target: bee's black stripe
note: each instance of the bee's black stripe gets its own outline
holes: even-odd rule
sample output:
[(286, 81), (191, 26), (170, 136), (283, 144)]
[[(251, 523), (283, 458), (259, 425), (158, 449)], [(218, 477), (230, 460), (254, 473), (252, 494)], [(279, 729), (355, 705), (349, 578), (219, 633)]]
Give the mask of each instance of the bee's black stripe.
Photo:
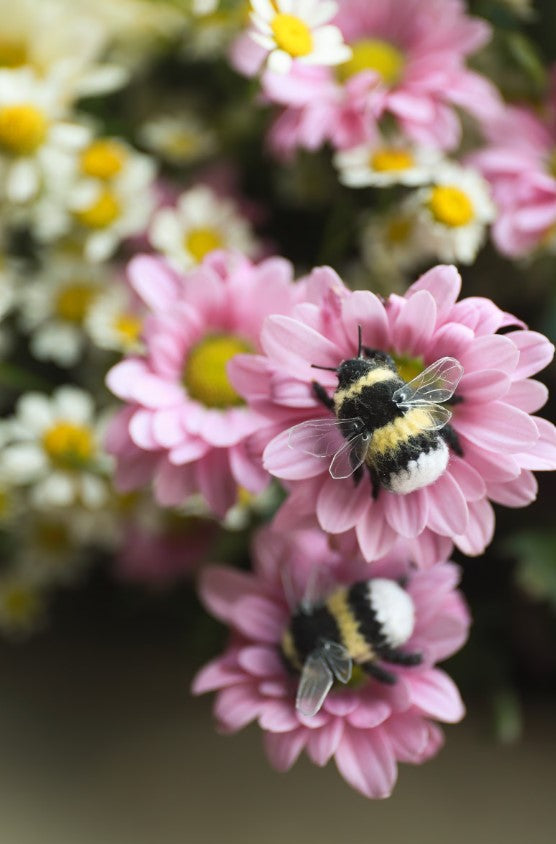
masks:
[(336, 620), (326, 606), (312, 608), (310, 612), (298, 612), (291, 619), (290, 629), (299, 661), (304, 662), (307, 657), (316, 647), (320, 639), (341, 643), (340, 632)]
[(365, 640), (374, 651), (386, 643), (380, 624), (376, 618), (375, 613), (369, 601), (368, 581), (362, 581), (352, 585), (349, 591), (348, 598), (351, 610), (358, 623), (360, 633), (365, 639)]

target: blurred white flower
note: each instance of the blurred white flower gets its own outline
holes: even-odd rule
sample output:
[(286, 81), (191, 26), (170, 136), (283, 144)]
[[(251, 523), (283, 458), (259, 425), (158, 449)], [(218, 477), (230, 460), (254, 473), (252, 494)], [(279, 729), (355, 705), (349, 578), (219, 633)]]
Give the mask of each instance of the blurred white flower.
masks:
[(5, 437), (5, 444), (0, 455), (0, 476), (7, 484), (29, 487), (29, 502), (40, 510), (55, 507), (69, 507), (75, 504), (92, 509), (101, 507), (107, 499), (108, 489), (106, 477), (111, 461), (101, 450), (103, 421), (96, 420), (92, 396), (74, 386), (64, 386), (57, 389), (51, 397), (35, 392), (26, 393), (18, 400), (15, 417), (1, 421), (0, 435)]
[(334, 164), (338, 168), (340, 181), (348, 187), (359, 188), (370, 186), (383, 187), (398, 184), (413, 186), (425, 184), (431, 181), (435, 169), (441, 159), (440, 153), (436, 150), (410, 144), (407, 140), (397, 139), (391, 142), (381, 137), (376, 140), (356, 147), (338, 152), (334, 158)]
[(85, 327), (93, 343), (100, 348), (125, 354), (141, 352), (143, 346), (141, 338), (143, 323), (143, 318), (137, 306), (132, 300), (129, 290), (122, 284), (116, 284), (106, 289), (93, 303), (85, 319)]
[(142, 125), (139, 135), (142, 144), (161, 158), (175, 165), (188, 164), (210, 156), (217, 149), (217, 141), (215, 133), (206, 126), (202, 124), (196, 116), (191, 113), (183, 113), (172, 115), (158, 115)]
[(381, 279), (381, 288), (387, 291), (389, 286), (396, 286), (406, 273), (413, 269), (421, 262), (433, 255), (431, 248), (421, 240), (418, 229), (418, 220), (414, 209), (398, 205), (384, 213), (376, 213), (369, 217), (362, 228), (360, 240), (363, 262), (374, 279)]
[(178, 267), (186, 270), (200, 263), (207, 254), (216, 249), (236, 249), (251, 257), (259, 250), (249, 224), (231, 200), (220, 197), (207, 187), (199, 186), (186, 192), (179, 197), (175, 208), (164, 208), (155, 213), (149, 232), (149, 238), (152, 245), (167, 257)]

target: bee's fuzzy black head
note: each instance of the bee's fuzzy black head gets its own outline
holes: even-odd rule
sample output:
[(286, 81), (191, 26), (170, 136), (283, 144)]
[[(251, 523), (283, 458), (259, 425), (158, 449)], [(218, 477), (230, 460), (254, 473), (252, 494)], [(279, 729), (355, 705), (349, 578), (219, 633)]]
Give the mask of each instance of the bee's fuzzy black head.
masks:
[(354, 358), (342, 361), (337, 370), (339, 388), (343, 389), (354, 383), (370, 371), (375, 368), (376, 364), (364, 358)]

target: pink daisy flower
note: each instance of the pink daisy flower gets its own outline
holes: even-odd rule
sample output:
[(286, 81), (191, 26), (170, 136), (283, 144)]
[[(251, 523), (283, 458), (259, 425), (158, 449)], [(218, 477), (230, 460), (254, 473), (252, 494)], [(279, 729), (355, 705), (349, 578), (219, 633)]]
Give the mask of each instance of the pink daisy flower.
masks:
[[(434, 665), (457, 651), (466, 640), (470, 616), (456, 588), (459, 570), (453, 564), (440, 562), (429, 571), (419, 571), (410, 566), (402, 546), (372, 566), (375, 599), (379, 588), (402, 597), (402, 603), (411, 608), (411, 621), (403, 651), (421, 654), (422, 662), (411, 667), (391, 666), (394, 682), (388, 683), (367, 676), (355, 659), (351, 681), (345, 686), (333, 685), (316, 715), (302, 715), (295, 703), (300, 674), (286, 668), (287, 634), (295, 607), (288, 605), (282, 584), (291, 580), (290, 599), (304, 600), (315, 570), (326, 571), (331, 582), (322, 599), (333, 594), (339, 587), (369, 580), (369, 567), (359, 558), (346, 558), (331, 549), (325, 535), (318, 531), (303, 531), (285, 536), (265, 529), (256, 539), (254, 573), (245, 573), (221, 566), (210, 567), (203, 572), (200, 583), (201, 598), (209, 611), (232, 629), (229, 649), (199, 672), (193, 683), (194, 694), (217, 691), (214, 711), (219, 730), (232, 734), (256, 719), (264, 732), (265, 749), (272, 765), (279, 770), (289, 770), (304, 749), (315, 764), (323, 767), (333, 757), (340, 774), (354, 788), (371, 799), (389, 796), (397, 778), (397, 762), (420, 764), (433, 756), (443, 743), (443, 735), (435, 721), (458, 722), (465, 712), (458, 690), (448, 676)], [(386, 601), (384, 597), (372, 606), (385, 630)], [(397, 584), (403, 578), (404, 590)]]
[(227, 367), (234, 354), (260, 352), (259, 337), (263, 321), (268, 314), (289, 312), (293, 304), (292, 265), (277, 257), (255, 265), (239, 255), (213, 252), (198, 268), (182, 276), (175, 272), (161, 259), (142, 255), (131, 262), (129, 270), (130, 284), (149, 310), (143, 333), (145, 356), (129, 356), (110, 370), (107, 377), (108, 387), (127, 404), (111, 423), (106, 446), (117, 458), (116, 482), (120, 490), (130, 490), (152, 480), (157, 501), (164, 506), (177, 505), (193, 493), (200, 492), (213, 512), (222, 517), (235, 502), (239, 486), (253, 493), (260, 492), (268, 482), (268, 475), (246, 449), (246, 438), (258, 428), (261, 421), (256, 411), (248, 406), (228, 379)]
[(512, 257), (523, 255), (538, 247), (554, 244), (556, 230), (556, 71), (552, 71), (552, 90), (544, 117), (527, 107), (509, 107), (490, 121), (487, 131), (489, 145), (470, 158), (471, 163), (478, 167), (491, 185), (493, 197), (498, 207), (498, 217), (492, 229), (493, 240), (501, 252)]
[[(284, 153), (298, 146), (314, 149), (328, 140), (336, 149), (359, 145), (374, 136), (378, 119), (387, 115), (394, 117), (403, 131), (415, 142), (443, 149), (452, 149), (460, 142), (461, 126), (455, 108), (462, 108), (482, 123), (501, 107), (498, 92), (484, 77), (466, 68), (465, 59), (488, 41), (491, 31), (486, 21), (467, 16), (464, 3), (457, 0), (344, 0), (334, 20), (352, 51), (352, 57), (336, 70), (323, 66), (308, 67), (295, 62), (288, 75), (265, 71), (261, 79), (266, 98), (287, 107), (271, 134), (271, 142)], [(239, 69), (248, 73), (256, 70), (256, 62), (240, 62)]]
[[(267, 417), (270, 425), (253, 436), (252, 449), (264, 450), (263, 463), (268, 471), (287, 482), (290, 494), (277, 516), (280, 530), (317, 523), (328, 533), (339, 534), (354, 530), (363, 556), (370, 561), (390, 551), (399, 536), (412, 540), (413, 560), (425, 567), (449, 555), (454, 542), (465, 554), (480, 555), (493, 537), (494, 513), (490, 501), (512, 507), (525, 506), (535, 499), (537, 487), (532, 470), (556, 469), (556, 430), (549, 421), (529, 415), (546, 403), (547, 387), (529, 378), (550, 362), (555, 349), (543, 335), (527, 330), (517, 319), (499, 310), (490, 300), (472, 296), (457, 302), (462, 280), (454, 267), (439, 266), (426, 273), (402, 296), (392, 295), (384, 302), (369, 291), (349, 291), (330, 267), (315, 270), (305, 283), (306, 302), (297, 306), (292, 316), (270, 316), (264, 325), (261, 340), (266, 356), (236, 359), (231, 367), (234, 383), (241, 384), (250, 404)], [(336, 368), (343, 361), (357, 356), (359, 325), (364, 345), (391, 354), (406, 383), (426, 367), (447, 356), (457, 359), (465, 372), (458, 385), (451, 423), (462, 453), (451, 447), (446, 471), (422, 478), (423, 486), (402, 494), (381, 487), (375, 497), (366, 471), (356, 484), (354, 477), (331, 476), (331, 457), (319, 457), (291, 445), (290, 427), (309, 419), (334, 419), (334, 414), (317, 399), (313, 384), (317, 379), (330, 397), (338, 386), (337, 373), (313, 369), (312, 365)], [(496, 333), (513, 325), (519, 326), (503, 334)]]

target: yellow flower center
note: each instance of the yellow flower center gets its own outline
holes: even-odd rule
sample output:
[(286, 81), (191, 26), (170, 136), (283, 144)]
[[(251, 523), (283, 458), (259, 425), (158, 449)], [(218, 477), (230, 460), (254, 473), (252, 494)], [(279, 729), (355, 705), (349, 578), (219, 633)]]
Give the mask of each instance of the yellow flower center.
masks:
[(41, 607), (38, 595), (32, 589), (21, 586), (11, 586), (3, 596), (3, 601), (4, 611), (10, 620), (18, 624), (25, 624), (35, 619), (38, 615)]
[(414, 159), (412, 153), (403, 149), (384, 147), (386, 148), (379, 149), (372, 153), (370, 161), (371, 168), (378, 172), (382, 172), (401, 171), (406, 170), (414, 166)]
[(301, 19), (295, 16), (288, 14), (279, 13), (272, 20), (271, 27), (274, 37), (276, 43), (279, 48), (293, 57), (300, 57), (305, 56), (311, 53), (313, 48), (313, 37), (310, 29)]
[(386, 240), (392, 244), (403, 244), (410, 238), (413, 227), (413, 223), (410, 217), (399, 216), (390, 220), (386, 228)]
[(209, 227), (201, 227), (192, 230), (187, 233), (184, 239), (184, 246), (188, 253), (194, 258), (196, 262), (200, 263), (207, 254), (216, 249), (221, 248), (224, 244), (222, 236), (216, 229)]
[(253, 352), (253, 348), (248, 342), (237, 336), (226, 334), (209, 334), (192, 347), (186, 362), (183, 375), (183, 383), (190, 397), (198, 401), (207, 407), (223, 409), (244, 404), (244, 400), (239, 395), (230, 383), (227, 373), (227, 364), (236, 354)]
[(114, 328), (118, 334), (122, 342), (125, 347), (132, 347), (138, 342), (142, 329), (143, 323), (142, 319), (134, 314), (128, 313), (121, 313), (116, 318), (114, 322)]
[(42, 441), (44, 449), (54, 464), (66, 469), (79, 468), (90, 460), (94, 452), (94, 440), (92, 430), (88, 427), (65, 421), (59, 421), (46, 431), (43, 435)]
[(243, 486), (239, 485), (237, 489), (237, 496), (236, 503), (240, 506), (245, 508), (250, 507), (253, 502), (255, 497), (253, 493), (252, 493)]
[(107, 139), (101, 140), (94, 141), (88, 148), (84, 150), (81, 156), (81, 169), (84, 174), (91, 177), (100, 179), (105, 181), (111, 179), (120, 173), (125, 163), (127, 157), (127, 153), (123, 145), (116, 141)]
[(112, 192), (105, 190), (99, 196), (92, 205), (87, 208), (75, 212), (76, 218), (82, 225), (92, 229), (101, 229), (109, 227), (119, 216), (121, 211), (121, 207), (119, 202)]
[(96, 293), (94, 286), (86, 283), (74, 283), (62, 289), (59, 293), (56, 301), (55, 308), (56, 314), (63, 320), (79, 324), (82, 323), (95, 297)]
[(467, 194), (458, 187), (449, 185), (440, 185), (433, 188), (428, 203), (429, 210), (436, 221), (446, 226), (455, 228), (469, 224), (475, 217), (474, 206)]
[(48, 121), (44, 114), (32, 104), (16, 104), (3, 106), (0, 110), (0, 151), (7, 154), (24, 156), (34, 153), (45, 140), (48, 128)]
[(27, 49), (25, 43), (14, 40), (0, 38), (0, 67), (7, 68), (19, 68), (29, 63)]
[(344, 82), (353, 76), (365, 70), (370, 70), (379, 74), (386, 85), (393, 86), (400, 80), (405, 66), (405, 58), (402, 52), (387, 41), (369, 38), (361, 40), (351, 45), (352, 51), (352, 57), (346, 62), (339, 66), (338, 73), (340, 80)]
[(416, 358), (405, 355), (389, 352), (395, 363), (400, 377), (407, 383), (421, 373), (425, 368), (423, 360), (421, 356)]

